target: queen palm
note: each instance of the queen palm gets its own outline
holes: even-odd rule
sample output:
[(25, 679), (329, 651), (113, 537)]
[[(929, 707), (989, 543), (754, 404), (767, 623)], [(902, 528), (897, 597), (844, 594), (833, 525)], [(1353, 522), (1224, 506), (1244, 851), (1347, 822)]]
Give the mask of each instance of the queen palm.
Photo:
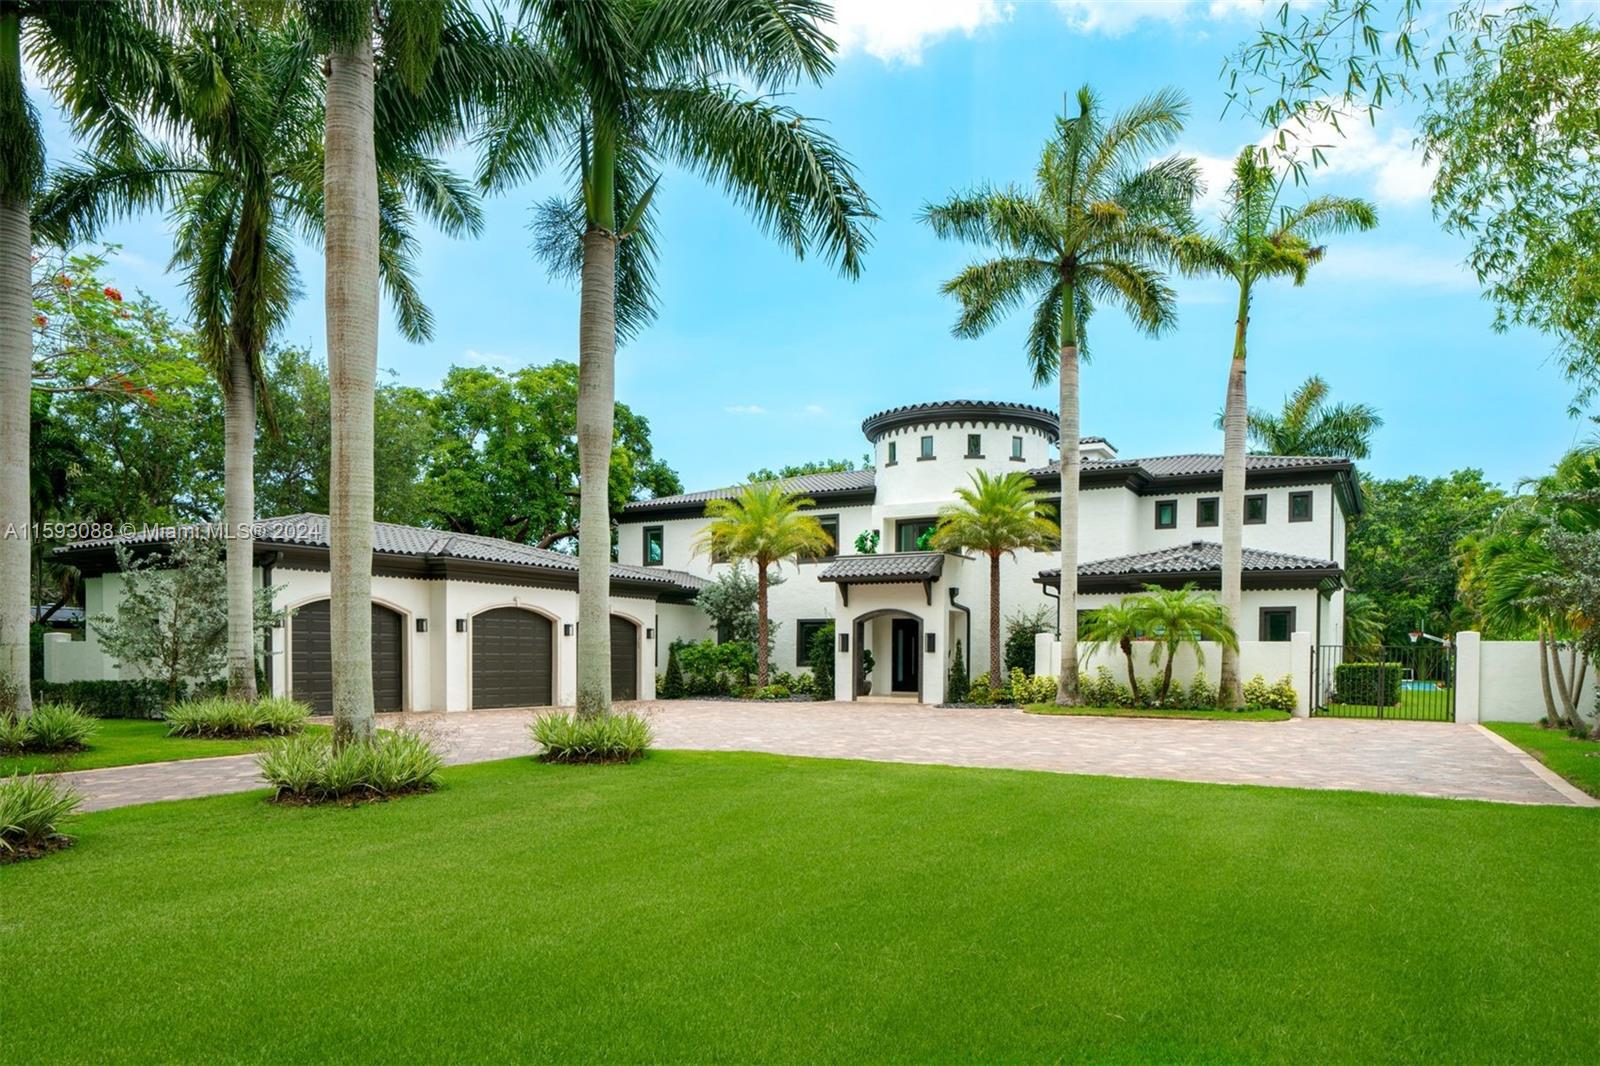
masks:
[[(1106, 122), (1097, 97), (1085, 86), (1077, 95), (1078, 114), (1061, 120), (1041, 155), (1032, 189), (981, 186), (924, 209), (921, 216), (937, 235), (973, 243), (992, 253), (994, 257), (971, 265), (942, 287), (963, 305), (953, 333), (960, 337), (980, 337), (1023, 301), (1034, 302), (1026, 354), (1037, 384), (1058, 375), (1061, 458), (1060, 608), (1063, 631), (1071, 631), (1076, 615), (1079, 488), (1079, 359), (1087, 354), (1083, 328), (1094, 309), (1108, 303), (1122, 308), (1142, 332), (1156, 336), (1175, 322), (1175, 296), (1159, 267), (1169, 259), (1176, 238), (1188, 228), (1198, 181), (1194, 160), (1174, 157), (1151, 163), (1149, 155), (1176, 139), (1188, 107), (1182, 95), (1165, 89)], [(1066, 705), (1078, 702), (1077, 644), (1063, 639), (1057, 699)]]
[(45, 171), (44, 144), (23, 83), (24, 37), (32, 60), (79, 135), (107, 145), (136, 128), (144, 92), (166, 74), (166, 55), (158, 37), (129, 4), (62, 3), (57, 0), (5, 0), (0, 3), (0, 176), (0, 527), (12, 531), (0, 538), (0, 692), (20, 717), (32, 713), (29, 673), (29, 506), (32, 355), (31, 202)]
[(1311, 375), (1286, 398), (1279, 412), (1256, 408), (1248, 410), (1247, 434), (1251, 443), (1267, 454), (1320, 456), (1359, 459), (1369, 457), (1371, 435), (1385, 423), (1375, 408), (1366, 404), (1333, 403), (1329, 401), (1330, 387), (1320, 376)]
[(1051, 509), (1044, 495), (1035, 491), (1034, 479), (1017, 472), (996, 476), (977, 470), (972, 476), (972, 486), (955, 488), (958, 503), (940, 509), (939, 521), (930, 543), (936, 550), (972, 550), (989, 557), (989, 670), (992, 685), (1001, 682), (1001, 592), (1000, 571), (1002, 558), (1022, 549), (1043, 551), (1053, 548), (1061, 532), (1050, 516)]
[(768, 601), (771, 568), (787, 560), (819, 556), (838, 550), (833, 540), (816, 519), (802, 510), (814, 506), (814, 501), (784, 492), (777, 482), (745, 485), (735, 498), (710, 500), (705, 513), (710, 520), (695, 541), (695, 550), (733, 561), (752, 561), (757, 577), (757, 686), (766, 687), (770, 657)]
[(612, 553), (607, 485), (613, 440), (615, 347), (619, 334), (626, 340), (653, 314), (652, 268), (655, 257), (650, 202), (657, 179), (651, 168), (670, 162), (717, 185), (798, 257), (818, 249), (851, 278), (859, 272), (871, 207), (840, 150), (810, 119), (766, 96), (804, 78), (817, 83), (831, 71), (834, 42), (819, 28), (829, 9), (814, 0), (720, 0), (716, 3), (664, 3), (647, 0), (521, 0), (522, 25), (533, 59), (515, 94), (499, 108), (488, 133), (481, 179), (486, 188), (503, 188), (530, 177), (558, 158), (566, 160), (574, 185), (571, 196), (540, 205), (535, 217), (538, 248), (554, 272), (580, 279), (579, 348), (580, 555), (577, 714), (603, 714), (610, 708), (608, 564)]
[[(172, 266), (183, 274), (204, 357), (218, 380), (225, 400), (224, 509), (228, 595), (228, 683), (231, 696), (252, 700), (256, 697), (253, 589), (254, 454), (258, 401), (271, 425), (262, 361), (268, 343), (290, 314), (297, 290), (292, 235), (322, 230), (322, 67), (304, 24), (291, 20), (265, 23), (223, 9), (208, 21), (194, 20), (173, 47), (174, 76), (148, 102), (163, 138), (131, 135), (111, 151), (87, 156), (56, 174), (37, 208), (42, 230), (61, 240), (83, 239), (121, 216), (155, 205), (167, 208), (176, 232)], [(449, 231), (476, 230), (480, 220), (473, 194), (431, 159), (400, 145), (384, 153), (383, 197), (389, 204), (379, 269), (395, 297), (401, 331), (412, 340), (427, 339), (432, 325), (414, 290), (408, 256), (410, 211), (419, 210)]]
[(1164, 658), (1165, 663), (1156, 702), (1164, 704), (1171, 688), (1175, 656), (1184, 647), (1193, 647), (1198, 664), (1204, 665), (1203, 642), (1216, 642), (1224, 648), (1238, 649), (1236, 634), (1221, 603), (1212, 596), (1199, 593), (1192, 583), (1177, 589), (1166, 589), (1152, 585), (1146, 585), (1146, 592), (1134, 598), (1131, 606), (1140, 628), (1153, 638), (1152, 665)]
[(1144, 636), (1144, 620), (1139, 608), (1137, 597), (1130, 596), (1115, 604), (1108, 604), (1087, 613), (1084, 625), (1076, 638), (1085, 641), (1092, 652), (1108, 647), (1116, 647), (1124, 658), (1130, 693), (1135, 703), (1139, 703), (1139, 686), (1135, 672), (1132, 642)]
[[(1303, 285), (1310, 267), (1322, 259), (1325, 248), (1312, 242), (1325, 235), (1369, 229), (1376, 225), (1376, 210), (1365, 200), (1328, 196), (1312, 198), (1295, 208), (1281, 207), (1278, 202), (1288, 173), (1275, 174), (1261, 148), (1247, 147), (1237, 156), (1219, 230), (1213, 235), (1191, 234), (1184, 239), (1178, 251), (1187, 269), (1229, 277), (1238, 285), (1238, 305), (1224, 414), (1221, 597), (1233, 627), (1238, 628), (1242, 595), (1242, 543), (1248, 410), (1246, 380), (1247, 332), (1255, 286), (1260, 281), (1284, 277)], [(1237, 708), (1243, 701), (1237, 650), (1223, 647), (1218, 701), (1223, 708)]]

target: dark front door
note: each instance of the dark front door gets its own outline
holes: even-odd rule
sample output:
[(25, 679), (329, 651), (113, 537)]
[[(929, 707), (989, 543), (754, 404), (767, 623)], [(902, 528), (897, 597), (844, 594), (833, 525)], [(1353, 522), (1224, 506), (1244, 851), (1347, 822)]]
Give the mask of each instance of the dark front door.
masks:
[(892, 620), (891, 643), (892, 664), (891, 677), (891, 692), (920, 693), (919, 623), (913, 619), (896, 618)]
[(514, 607), (504, 607), (483, 612), (473, 617), (471, 642), (472, 706), (476, 709), (550, 705), (553, 701), (553, 626), (548, 618)]
[[(331, 634), (330, 601), (323, 600), (303, 605), (295, 610), (291, 622), (291, 690), (294, 697), (310, 705), (317, 714), (328, 714), (332, 708)], [(374, 603), (371, 616), (372, 674), (375, 709), (379, 711), (396, 711), (403, 708), (403, 618), (398, 612)]]
[(638, 652), (637, 644), (638, 628), (630, 620), (613, 614), (610, 619), (611, 671), (612, 699), (617, 700), (637, 700)]

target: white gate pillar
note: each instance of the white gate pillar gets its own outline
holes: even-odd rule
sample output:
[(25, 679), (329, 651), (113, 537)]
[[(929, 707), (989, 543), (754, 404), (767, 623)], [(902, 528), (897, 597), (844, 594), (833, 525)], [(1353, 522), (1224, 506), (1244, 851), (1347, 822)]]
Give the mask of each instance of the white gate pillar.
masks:
[(1474, 631), (1460, 631), (1455, 636), (1455, 666), (1454, 692), (1455, 722), (1477, 724), (1481, 719), (1481, 633)]
[(1314, 667), (1314, 650), (1312, 633), (1302, 630), (1297, 630), (1291, 634), (1291, 671), (1296, 697), (1294, 716), (1304, 718), (1310, 716), (1313, 702), (1318, 697), (1314, 690), (1316, 682)]

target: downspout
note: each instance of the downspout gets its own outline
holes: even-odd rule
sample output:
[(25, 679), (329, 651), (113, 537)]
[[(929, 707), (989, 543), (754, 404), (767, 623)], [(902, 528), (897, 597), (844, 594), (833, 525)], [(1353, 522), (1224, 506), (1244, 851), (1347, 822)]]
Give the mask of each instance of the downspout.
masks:
[[(275, 672), (273, 668), (274, 644), (275, 643), (270, 626), (265, 634), (265, 656), (267, 671), (267, 696), (275, 696), (273, 689)], [(262, 567), (262, 587), (264, 591), (270, 590), (272, 573), (275, 564), (281, 556), (281, 552), (272, 552), (263, 556)], [(268, 591), (268, 607), (270, 612), (272, 607), (270, 591)]]
[(1059, 602), (1056, 609), (1058, 621), (1057, 625), (1058, 639), (1065, 639), (1062, 618), (1062, 612), (1060, 604), (1059, 585), (1053, 587), (1040, 581), (1040, 586), (1046, 598), (1054, 598)]
[(969, 677), (971, 673), (970, 666), (971, 644), (970, 636), (971, 632), (971, 613), (969, 608), (956, 600), (960, 591), (959, 587), (951, 587), (948, 591), (951, 606), (964, 614), (965, 632), (964, 659), (964, 666)]

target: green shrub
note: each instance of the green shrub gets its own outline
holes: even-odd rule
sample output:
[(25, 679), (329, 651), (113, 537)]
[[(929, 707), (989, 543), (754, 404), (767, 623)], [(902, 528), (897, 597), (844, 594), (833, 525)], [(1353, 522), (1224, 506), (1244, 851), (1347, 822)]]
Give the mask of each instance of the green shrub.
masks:
[(564, 712), (551, 712), (536, 717), (530, 726), (530, 732), (539, 749), (538, 758), (547, 762), (588, 763), (631, 762), (643, 756), (653, 744), (653, 731), (646, 719), (634, 713), (612, 714), (583, 718)]
[(1030, 675), (1035, 665), (1035, 637), (1037, 633), (1046, 632), (1054, 633), (1056, 629), (1056, 613), (1053, 607), (1045, 604), (1031, 610), (1021, 609), (1005, 620), (1005, 637), (1003, 643), (1003, 659), (1005, 668), (1009, 673), (1020, 668)]
[(1335, 703), (1369, 706), (1397, 706), (1400, 701), (1402, 664), (1393, 662), (1379, 663), (1342, 663), (1336, 666), (1334, 673)]
[(1211, 685), (1203, 672), (1197, 672), (1184, 695), (1183, 705), (1185, 709), (1203, 710), (1216, 708), (1219, 700), (1219, 692), (1217, 687)]
[(1257, 674), (1244, 684), (1244, 696), (1247, 709), (1273, 709), (1292, 713), (1296, 706), (1297, 694), (1292, 684), (1292, 679), (1286, 675), (1274, 683), (1268, 684), (1261, 674)]
[[(980, 679), (973, 682), (969, 687), (966, 703), (977, 706), (992, 706), (998, 702), (998, 694), (985, 681)], [(981, 679), (988, 675), (980, 675)]]
[(1021, 668), (1011, 670), (1009, 689), (1012, 701), (1020, 705), (1053, 702), (1057, 691), (1057, 680), (1054, 676), (1042, 675), (1028, 676)]
[(99, 680), (58, 683), (40, 681), (33, 686), (35, 703), (60, 702), (73, 704), (92, 717), (153, 719), (160, 718), (166, 702), (167, 689), (163, 682), (148, 680), (127, 680), (121, 681)]
[(239, 738), (292, 735), (303, 731), (310, 713), (308, 706), (285, 697), (269, 697), (253, 703), (225, 698), (213, 698), (187, 701), (169, 708), (166, 713), (169, 735), (208, 738)]
[(657, 685), (657, 696), (666, 699), (681, 699), (685, 693), (685, 685), (678, 653), (679, 643), (675, 641), (669, 646), (668, 661), (665, 674)]
[(958, 704), (968, 701), (970, 683), (966, 661), (961, 641), (957, 639), (947, 674), (946, 702)]
[(18, 718), (11, 715), (0, 715), (0, 752), (15, 753), (57, 753), (83, 750), (97, 729), (96, 721), (70, 704), (58, 703), (41, 703), (35, 707), (32, 714), (26, 718)]
[(322, 802), (355, 798), (384, 798), (431, 789), (443, 759), (427, 738), (413, 732), (378, 732), (369, 744), (350, 744), (336, 751), (329, 736), (303, 734), (282, 739), (256, 757), (260, 773), (275, 790), (276, 799), (306, 802)]
[(750, 686), (757, 667), (754, 644), (741, 641), (730, 641), (720, 644), (708, 639), (700, 642), (677, 644), (685, 694), (693, 696), (732, 695)]
[(0, 862), (13, 861), (38, 855), (54, 846), (62, 846), (70, 841), (60, 835), (57, 825), (78, 807), (81, 799), (51, 778), (31, 776), (0, 780)]
[(813, 635), (808, 647), (808, 662), (811, 668), (813, 693), (820, 699), (832, 700), (835, 690), (835, 624), (830, 621), (819, 628)]
[(792, 689), (787, 685), (779, 683), (772, 683), (763, 688), (755, 689), (753, 698), (763, 700), (786, 700), (792, 697)]

